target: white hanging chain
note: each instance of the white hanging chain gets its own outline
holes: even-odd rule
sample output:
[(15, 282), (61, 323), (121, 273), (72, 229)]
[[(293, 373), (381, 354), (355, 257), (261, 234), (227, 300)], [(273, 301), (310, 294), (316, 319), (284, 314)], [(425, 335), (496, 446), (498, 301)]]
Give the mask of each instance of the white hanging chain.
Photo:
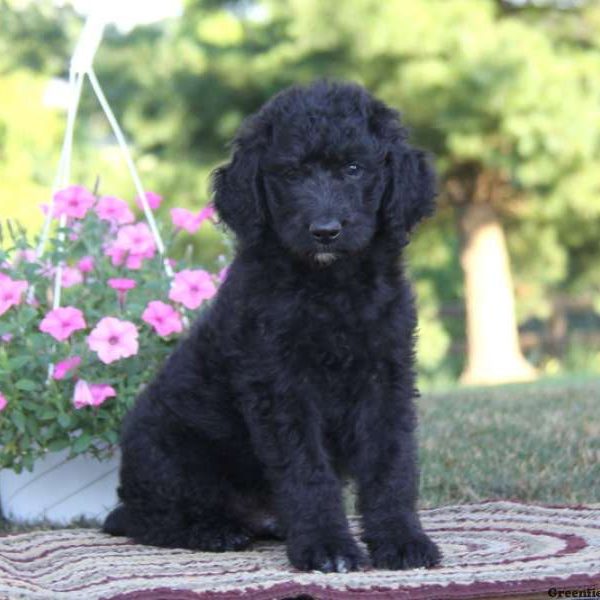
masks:
[[(55, 179), (50, 203), (36, 251), (37, 258), (42, 257), (49, 235), (51, 222), (53, 217), (54, 195), (58, 190), (67, 186), (69, 182), (75, 119), (77, 114), (84, 80), (86, 75), (105, 114), (122, 152), (159, 253), (163, 259), (163, 267), (168, 277), (172, 278), (174, 273), (165, 254), (165, 247), (129, 149), (126, 139), (102, 90), (92, 67), (95, 54), (101, 41), (106, 21), (99, 11), (88, 17), (82, 31), (71, 61), (69, 75), (70, 99), (65, 134), (61, 151), (57, 175)], [(53, 308), (60, 306), (62, 273), (63, 265), (61, 261), (55, 272)], [(63, 230), (59, 234), (59, 244), (64, 241), (66, 217), (63, 213), (59, 221), (59, 227)]]
[[(70, 86), (72, 89), (72, 97), (68, 111), (64, 145), (61, 154), (61, 162), (57, 176), (57, 190), (67, 185), (70, 178), (70, 170), (71, 162), (75, 120), (81, 94), (84, 79), (83, 74), (79, 74), (70, 72)], [(53, 309), (59, 308), (61, 299), (63, 262), (62, 259), (57, 266), (55, 273), (53, 296)], [(59, 223), (60, 230), (58, 236), (59, 246), (62, 250), (65, 238), (65, 229), (67, 225), (67, 218), (65, 213), (60, 216)], [(47, 222), (48, 217), (52, 218), (54, 197), (54, 190), (52, 198), (46, 217)]]
[[(101, 42), (106, 20), (99, 9), (87, 18), (70, 63), (69, 76), (69, 101), (66, 127), (56, 176), (53, 184), (51, 198), (36, 251), (36, 258), (41, 258), (48, 240), (54, 209), (54, 197), (57, 191), (69, 185), (75, 122), (81, 97), (84, 80), (87, 75), (96, 96), (108, 120), (122, 152), (151, 231), (158, 251), (162, 258), (165, 272), (170, 279), (175, 275), (165, 253), (165, 247), (151, 209), (124, 135), (100, 86), (92, 67), (94, 57)], [(60, 260), (54, 273), (53, 292), (53, 309), (59, 308), (61, 302), (62, 280), (64, 260)], [(60, 218), (58, 240), (60, 249), (64, 245), (67, 216), (63, 213)], [(28, 301), (33, 300), (35, 290), (32, 285), (28, 291)], [(52, 376), (54, 366), (51, 362), (48, 366), (48, 381)]]
[[(85, 23), (71, 59), (69, 71), (69, 100), (66, 127), (56, 176), (54, 182), (49, 206), (36, 252), (38, 259), (42, 256), (48, 239), (53, 216), (54, 196), (57, 191), (67, 185), (70, 178), (70, 169), (75, 120), (79, 105), (85, 73), (91, 68), (94, 56), (101, 40), (104, 27), (104, 22), (96, 12), (88, 17)], [(63, 228), (66, 223), (59, 223)]]
[[(70, 169), (75, 120), (83, 85), (83, 74), (77, 74), (70, 69), (69, 78), (69, 87), (70, 93), (66, 127), (56, 176), (53, 183), (51, 199), (46, 215), (39, 243), (36, 249), (36, 256), (39, 260), (43, 254), (49, 235), (51, 222), (53, 217), (54, 195), (59, 189), (66, 186), (70, 177)], [(61, 294), (61, 286), (63, 265), (61, 260), (55, 272), (53, 303), (53, 308), (57, 308), (60, 304)], [(58, 235), (59, 243), (62, 247), (65, 235), (64, 230), (66, 226), (66, 215), (62, 214), (59, 220), (59, 226), (61, 230)], [(28, 300), (32, 302), (35, 290), (32, 285), (28, 292)]]
[(149, 205), (145, 191), (131, 155), (126, 139), (102, 90), (93, 69), (90, 69), (87, 74), (90, 82), (98, 100), (113, 130), (122, 152), (134, 183), (135, 188), (142, 205), (145, 216), (147, 220), (156, 244), (158, 251), (163, 259), (163, 266), (168, 277), (173, 277), (173, 270), (165, 254), (165, 247), (159, 231), (152, 211)]

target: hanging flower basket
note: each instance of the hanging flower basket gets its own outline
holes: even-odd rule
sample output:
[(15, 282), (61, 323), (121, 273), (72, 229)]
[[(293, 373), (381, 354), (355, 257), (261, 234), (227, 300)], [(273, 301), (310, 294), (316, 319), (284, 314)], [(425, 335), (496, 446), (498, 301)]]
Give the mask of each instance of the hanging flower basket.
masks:
[(117, 495), (119, 452), (107, 459), (100, 461), (87, 454), (70, 457), (69, 449), (58, 452), (50, 452), (35, 461), (33, 471), (24, 471), (18, 474), (9, 469), (0, 470), (0, 501), (3, 516), (17, 522), (51, 522), (57, 524), (67, 524), (78, 518), (102, 520), (117, 503)]
[[(142, 387), (149, 381), (197, 310), (215, 294), (220, 276), (170, 259), (174, 278), (167, 275), (148, 224), (138, 221), (125, 201), (112, 197), (97, 197), (81, 186), (71, 186), (56, 193), (53, 218), (57, 221), (66, 215), (65, 228), (56, 227), (49, 239), (44, 257), (39, 259), (22, 230), (6, 225), (0, 231), (3, 250), (0, 255), (0, 468), (33, 470), (35, 460), (51, 452), (68, 450), (70, 456), (89, 454), (100, 459), (111, 455), (117, 441), (120, 422)], [(180, 230), (196, 231), (202, 222), (213, 217), (210, 207), (197, 213), (172, 208), (170, 224), (158, 224), (169, 248)], [(61, 292), (61, 305), (53, 308), (57, 291)], [(55, 289), (56, 272), (61, 269), (59, 290)]]
[[(148, 225), (138, 220), (126, 202), (113, 197), (97, 197), (81, 186), (70, 186), (54, 195), (54, 224), (66, 216), (63, 227), (56, 226), (48, 240), (46, 253), (40, 259), (22, 230), (9, 224), (0, 227), (0, 332), (0, 501), (3, 515), (18, 521), (45, 520), (64, 524), (78, 517), (101, 519), (115, 504), (118, 460), (115, 452), (121, 419), (195, 315), (214, 294), (226, 271), (216, 274), (169, 258), (173, 276), (167, 274)], [(171, 223), (156, 224), (166, 242), (166, 252), (183, 229), (194, 234), (203, 222), (213, 218), (210, 206), (196, 213), (177, 208), (171, 210)], [(155, 208), (160, 201), (159, 195), (147, 194)], [(62, 304), (54, 309), (57, 290), (61, 294)], [(60, 288), (55, 288), (59, 269)]]
[[(86, 21), (69, 68), (70, 97), (60, 161), (44, 225), (34, 248), (19, 225), (0, 222), (0, 500), (4, 514), (22, 520), (44, 518), (64, 522), (76, 516), (100, 517), (115, 504), (116, 469), (115, 452), (121, 420), (141, 390), (170, 351), (196, 311), (213, 296), (226, 271), (216, 275), (182, 261), (171, 260), (168, 254), (179, 231), (196, 232), (204, 221), (213, 218), (212, 206), (195, 213), (183, 208), (170, 209), (171, 223), (157, 223), (154, 213), (161, 203), (161, 196), (144, 190), (124, 136), (91, 65), (100, 42), (108, 13), (100, 4)], [(126, 201), (110, 196), (99, 196), (82, 186), (68, 185), (76, 117), (83, 86), (87, 78), (116, 138), (137, 193), (138, 216)]]

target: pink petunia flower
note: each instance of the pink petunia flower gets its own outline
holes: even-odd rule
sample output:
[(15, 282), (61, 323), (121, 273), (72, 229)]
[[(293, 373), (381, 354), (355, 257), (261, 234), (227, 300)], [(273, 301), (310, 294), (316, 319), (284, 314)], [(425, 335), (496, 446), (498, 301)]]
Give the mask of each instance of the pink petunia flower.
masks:
[(14, 336), (10, 333), (7, 333), (0, 336), (0, 340), (3, 342), (8, 343), (12, 340)]
[(143, 259), (153, 257), (156, 250), (155, 242), (149, 227), (144, 223), (139, 223), (132, 225), (127, 225), (121, 228), (118, 233), (115, 241), (105, 249), (105, 254), (111, 257), (111, 261), (113, 265), (118, 266), (124, 264), (131, 269), (140, 269)]
[(26, 263), (36, 263), (38, 258), (35, 250), (31, 249), (23, 249), (25, 250), (20, 250), (15, 253), (15, 263), (25, 262)]
[(136, 281), (132, 279), (122, 278), (113, 278), (108, 280), (108, 285), (112, 288), (117, 291), (118, 298), (119, 304), (122, 308), (125, 304), (127, 292), (128, 291), (136, 287)]
[[(61, 287), (68, 288), (83, 282), (83, 276), (81, 272), (77, 267), (72, 267), (67, 265), (63, 265), (61, 273)], [(56, 275), (57, 269), (52, 266), (43, 266), (41, 273), (47, 277), (52, 278)]]
[(137, 270), (141, 269), (144, 257), (143, 255), (129, 254), (126, 259), (125, 263), (126, 267), (132, 270)]
[(2, 412), (6, 407), (8, 403), (4, 395), (0, 392), (0, 412)]
[(78, 268), (65, 265), (62, 269), (61, 282), (61, 286), (64, 288), (69, 288), (75, 285), (79, 284), (83, 282), (83, 276), (81, 272)]
[(208, 219), (213, 220), (216, 214), (216, 212), (213, 204), (210, 203), (203, 207), (200, 211), (198, 215), (201, 222)]
[(113, 387), (107, 384), (90, 384), (90, 389), (92, 394), (93, 404), (94, 406), (98, 406), (102, 404), (107, 398), (116, 396), (116, 392)]
[(79, 379), (74, 387), (73, 404), (76, 409), (80, 409), (86, 406), (100, 406), (107, 398), (116, 396), (116, 392), (113, 387), (107, 384), (91, 384), (84, 380)]
[(170, 212), (173, 225), (178, 229), (184, 229), (190, 233), (195, 233), (201, 225), (201, 221), (198, 214), (195, 214), (190, 210), (183, 208), (173, 208)]
[(169, 299), (179, 302), (190, 309), (196, 309), (203, 301), (212, 297), (216, 292), (216, 288), (209, 273), (203, 270), (194, 270), (186, 269), (176, 274), (170, 288)]
[(125, 292), (135, 288), (137, 284), (135, 280), (131, 279), (123, 278), (112, 278), (108, 280), (108, 284), (111, 288), (117, 290), (115, 291), (120, 291)]
[(205, 220), (212, 219), (215, 213), (214, 207), (210, 204), (196, 213), (184, 208), (173, 208), (170, 212), (172, 221), (174, 226), (179, 229), (184, 229), (190, 233), (194, 233), (198, 230), (200, 226)]
[(166, 336), (172, 333), (180, 333), (183, 329), (181, 319), (179, 314), (172, 306), (161, 301), (150, 301), (142, 315), (142, 320), (151, 325), (160, 336)]
[(70, 186), (59, 191), (54, 194), (54, 204), (53, 217), (59, 217), (64, 214), (69, 217), (78, 219), (82, 219), (95, 202), (95, 198), (92, 193), (82, 186)]
[(79, 309), (68, 306), (66, 307), (60, 307), (49, 311), (41, 322), (39, 327), (40, 331), (47, 333), (59, 341), (63, 341), (69, 338), (75, 331), (83, 329), (87, 327), (83, 314)]
[(105, 255), (111, 258), (111, 261), (114, 266), (120, 266), (124, 264), (127, 257), (127, 251), (117, 247), (114, 242), (105, 246), (104, 251)]
[(136, 223), (138, 224), (124, 226), (119, 230), (116, 241), (117, 245), (130, 253), (141, 255), (148, 258), (152, 257), (155, 250), (155, 242), (152, 234), (147, 224), (143, 223)]
[(73, 356), (62, 361), (56, 364), (54, 368), (52, 373), (52, 377), (56, 380), (60, 380), (64, 379), (68, 372), (78, 367), (81, 362), (81, 358), (78, 356)]
[(95, 208), (96, 213), (100, 219), (121, 225), (131, 223), (135, 220), (134, 214), (124, 200), (110, 196), (100, 197)]
[(0, 279), (0, 315), (4, 314), (8, 309), (21, 303), (23, 294), (28, 286), (27, 281), (21, 280), (13, 280), (4, 274)]
[[(154, 192), (148, 191), (144, 193), (149, 206), (152, 210), (157, 210), (162, 202), (162, 196)], [(135, 200), (138, 207), (143, 210), (143, 205), (141, 200), (138, 195)]]
[(125, 321), (112, 317), (104, 317), (98, 323), (87, 339), (88, 345), (92, 350), (96, 351), (101, 361), (107, 364), (111, 363), (122, 358), (126, 358), (137, 354), (139, 346), (138, 343), (138, 332), (135, 325), (129, 321)]
[(84, 256), (78, 261), (77, 266), (80, 272), (84, 273), (88, 273), (93, 271), (95, 266), (95, 262), (93, 256)]

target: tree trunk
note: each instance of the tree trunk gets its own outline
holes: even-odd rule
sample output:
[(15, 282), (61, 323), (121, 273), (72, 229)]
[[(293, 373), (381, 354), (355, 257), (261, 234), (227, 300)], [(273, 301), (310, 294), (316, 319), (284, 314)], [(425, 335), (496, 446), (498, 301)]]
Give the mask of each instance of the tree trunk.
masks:
[(492, 384), (535, 379), (535, 369), (524, 359), (519, 346), (512, 278), (504, 233), (498, 217), (492, 208), (484, 204), (470, 204), (464, 210), (459, 221), (462, 237), (461, 262), (465, 279), (466, 316), (467, 322), (467, 364), (460, 381), (470, 384)]

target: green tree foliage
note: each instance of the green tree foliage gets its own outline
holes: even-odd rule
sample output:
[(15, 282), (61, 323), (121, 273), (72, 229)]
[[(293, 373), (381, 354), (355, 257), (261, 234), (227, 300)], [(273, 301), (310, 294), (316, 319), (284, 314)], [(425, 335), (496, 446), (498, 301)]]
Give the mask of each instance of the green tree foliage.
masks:
[(55, 172), (63, 123), (57, 110), (47, 106), (44, 99), (50, 76), (62, 74), (67, 65), (73, 33), (78, 22), (70, 8), (59, 8), (48, 3), (23, 2), (0, 0), (0, 144), (0, 218), (13, 218), (26, 225), (31, 232), (41, 225), (42, 215), (38, 205), (48, 201), (48, 192)]
[[(549, 315), (549, 291), (568, 286), (579, 292), (597, 280), (599, 197), (598, 191), (600, 66), (597, 42), (600, 32), (597, 3), (570, 4), (456, 0), (424, 0), (381, 2), (366, 0), (332, 4), (313, 0), (288, 0), (252, 5), (252, 9), (190, 2), (177, 37), (196, 76), (181, 87), (185, 118), (195, 123), (179, 142), (187, 152), (212, 145), (215, 157), (243, 115), (258, 107), (272, 92), (290, 83), (331, 75), (359, 80), (392, 105), (401, 108), (417, 142), (435, 152), (442, 178), (442, 210), (436, 220), (415, 239), (411, 260), (426, 290), (427, 304), (456, 299), (460, 295), (457, 241), (453, 220), (465, 205), (481, 202), (492, 205), (504, 225), (513, 262), (520, 317)], [(452, 332), (449, 327), (432, 345), (424, 335), (425, 362), (435, 368)], [(435, 330), (434, 321), (424, 320), (423, 328)]]
[(70, 5), (59, 6), (46, 0), (39, 2), (35, 0), (0, 0), (0, 69), (0, 74), (15, 69), (24, 69), (56, 75), (64, 72), (68, 64), (68, 59), (71, 53), (73, 39), (79, 28), (79, 21)]
[(17, 71), (0, 77), (0, 162), (0, 217), (10, 216), (33, 228), (41, 226), (42, 216), (41, 210), (31, 210), (48, 199), (48, 187), (57, 157), (56, 150), (60, 133), (61, 123), (56, 111), (43, 107), (41, 101), (47, 83), (44, 78), (26, 71)]
[[(187, 0), (183, 18), (136, 30), (125, 36), (110, 28), (96, 60), (96, 69), (117, 114), (134, 143), (138, 162), (148, 186), (164, 193), (177, 204), (198, 205), (207, 201), (207, 177), (211, 168), (226, 157), (226, 144), (244, 117), (284, 86), (325, 76), (356, 80), (402, 111), (416, 142), (435, 153), (441, 178), (441, 211), (413, 240), (410, 261), (417, 278), (422, 307), (422, 361), (429, 374), (457, 375), (460, 365), (452, 363), (447, 350), (464, 336), (461, 320), (439, 318), (437, 310), (449, 302), (460, 302), (463, 293), (460, 262), (461, 240), (456, 225), (467, 206), (482, 203), (492, 207), (508, 239), (520, 321), (530, 316), (547, 317), (551, 308), (548, 300), (557, 289), (588, 295), (599, 291), (600, 137), (600, 3), (593, 0), (402, 0), (329, 3), (318, 0)], [(64, 43), (57, 41), (43, 60), (33, 50), (19, 49), (18, 61), (52, 72), (64, 57)], [(93, 146), (106, 141), (108, 131), (89, 98), (84, 98), (85, 138)], [(102, 145), (102, 176), (111, 190), (120, 190), (113, 150)], [(98, 163), (84, 161), (78, 172), (85, 183), (98, 171)], [(70, 29), (65, 26), (56, 40), (68, 39)]]

